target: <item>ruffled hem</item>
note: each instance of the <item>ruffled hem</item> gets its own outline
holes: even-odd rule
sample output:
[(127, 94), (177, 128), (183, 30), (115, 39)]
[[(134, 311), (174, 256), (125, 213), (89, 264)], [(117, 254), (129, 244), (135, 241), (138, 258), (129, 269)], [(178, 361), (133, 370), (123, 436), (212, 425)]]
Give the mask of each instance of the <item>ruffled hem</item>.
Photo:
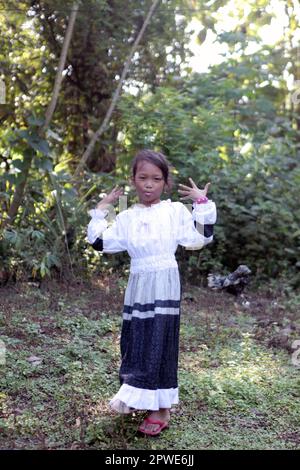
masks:
[(113, 410), (123, 414), (128, 414), (135, 410), (158, 410), (161, 408), (170, 408), (179, 402), (178, 395), (178, 388), (163, 389), (153, 390), (137, 388), (124, 383), (120, 388), (118, 392), (109, 403)]

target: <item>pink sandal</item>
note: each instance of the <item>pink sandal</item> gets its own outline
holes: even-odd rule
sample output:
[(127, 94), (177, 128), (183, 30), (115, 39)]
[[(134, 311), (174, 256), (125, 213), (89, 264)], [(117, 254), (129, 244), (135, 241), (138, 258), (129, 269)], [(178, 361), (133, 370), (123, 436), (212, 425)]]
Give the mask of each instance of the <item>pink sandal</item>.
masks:
[(156, 420), (149, 418), (145, 418), (145, 419), (142, 424), (144, 423), (147, 424), (159, 425), (159, 428), (155, 431), (151, 431), (144, 429), (142, 429), (142, 425), (137, 429), (144, 434), (148, 435), (153, 436), (159, 435), (163, 429), (168, 428), (168, 422), (164, 422), (157, 420)]

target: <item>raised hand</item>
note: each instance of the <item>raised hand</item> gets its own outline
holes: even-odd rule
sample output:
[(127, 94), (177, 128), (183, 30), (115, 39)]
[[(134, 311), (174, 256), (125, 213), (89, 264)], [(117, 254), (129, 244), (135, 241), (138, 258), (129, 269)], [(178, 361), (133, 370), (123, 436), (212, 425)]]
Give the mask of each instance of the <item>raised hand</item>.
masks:
[(183, 189), (178, 189), (178, 191), (183, 197), (180, 198), (180, 200), (193, 199), (191, 200), (196, 201), (198, 198), (206, 196), (210, 185), (211, 184), (210, 182), (205, 185), (204, 189), (199, 189), (192, 179), (193, 178), (189, 178), (189, 179), (191, 183), (191, 187), (181, 184), (178, 185)]
[(112, 204), (113, 204), (118, 201), (119, 197), (123, 194), (123, 188), (119, 188), (118, 185), (114, 187), (113, 190), (98, 203), (97, 208), (101, 208), (107, 205)]

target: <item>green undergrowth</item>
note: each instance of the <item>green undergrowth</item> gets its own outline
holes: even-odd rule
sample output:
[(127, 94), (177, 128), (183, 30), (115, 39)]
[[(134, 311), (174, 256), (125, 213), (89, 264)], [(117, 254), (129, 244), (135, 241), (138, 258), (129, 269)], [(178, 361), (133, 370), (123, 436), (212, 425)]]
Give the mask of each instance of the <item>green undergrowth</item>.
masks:
[[(108, 400), (118, 390), (119, 342), (123, 289), (118, 292), (96, 286), (83, 286), (74, 289), (54, 288), (42, 289), (28, 285), (14, 289), (2, 289), (0, 327), (0, 338), (6, 349), (4, 361), (2, 347), (2, 359), (0, 383), (0, 448), (5, 449), (238, 449), (300, 449), (299, 368), (291, 362), (291, 350), (267, 346), (266, 335), (257, 334), (259, 321), (267, 315), (276, 325), (281, 311), (283, 319), (297, 325), (298, 304), (286, 297), (280, 300), (282, 309), (272, 311), (274, 298), (266, 301), (262, 309), (257, 308), (259, 294), (253, 295), (247, 308), (230, 296), (198, 288), (193, 289), (192, 300), (183, 296), (182, 307), (179, 374), (180, 404), (172, 409), (170, 427), (157, 438), (142, 437), (136, 431), (144, 413), (122, 416), (114, 414), (108, 407)], [(101, 306), (106, 295), (107, 301), (105, 311)]]

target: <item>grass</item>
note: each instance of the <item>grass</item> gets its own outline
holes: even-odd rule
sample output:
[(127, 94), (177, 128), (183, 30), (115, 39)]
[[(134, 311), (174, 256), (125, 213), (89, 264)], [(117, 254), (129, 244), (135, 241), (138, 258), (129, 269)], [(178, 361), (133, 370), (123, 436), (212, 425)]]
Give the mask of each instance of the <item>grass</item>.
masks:
[[(246, 292), (248, 304), (227, 294), (189, 286), (183, 289), (179, 375), (181, 403), (172, 410), (171, 427), (156, 439), (137, 435), (136, 430), (144, 413), (122, 416), (114, 414), (108, 407), (108, 400), (118, 390), (119, 340), (124, 282), (112, 276), (109, 281), (102, 280), (90, 285), (72, 285), (46, 284), (39, 287), (29, 283), (0, 289), (0, 338), (6, 347), (5, 364), (0, 365), (0, 449), (183, 449), (300, 449), (299, 367), (291, 363), (292, 341), (300, 338), (299, 314), (300, 297), (292, 292), (277, 292), (274, 285)], [(286, 338), (281, 330), (290, 331)]]

